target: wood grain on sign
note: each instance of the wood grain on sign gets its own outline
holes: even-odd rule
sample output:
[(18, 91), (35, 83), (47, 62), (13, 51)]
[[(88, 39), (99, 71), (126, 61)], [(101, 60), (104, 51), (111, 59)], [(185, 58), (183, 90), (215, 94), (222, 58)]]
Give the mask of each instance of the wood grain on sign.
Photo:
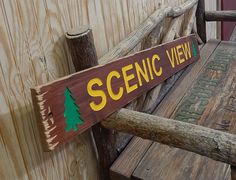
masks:
[(197, 41), (194, 35), (191, 35), (172, 42), (155, 47), (101, 66), (82, 71), (45, 85), (32, 89), (32, 95), (38, 119), (39, 128), (43, 137), (42, 139), (45, 149), (52, 150), (58, 145), (71, 140), (74, 136), (79, 134), (125, 105), (143, 93), (152, 88), (188, 65), (199, 59), (199, 50), (197, 45)]

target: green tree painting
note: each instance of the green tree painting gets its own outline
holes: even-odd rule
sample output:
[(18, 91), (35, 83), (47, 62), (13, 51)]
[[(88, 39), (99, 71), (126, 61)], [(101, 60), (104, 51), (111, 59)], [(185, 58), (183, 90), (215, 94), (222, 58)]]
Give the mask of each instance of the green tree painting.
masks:
[(66, 126), (66, 132), (69, 132), (72, 128), (75, 131), (79, 130), (78, 129), (78, 125), (79, 125), (84, 123), (80, 116), (79, 110), (79, 106), (76, 105), (75, 100), (72, 95), (70, 89), (67, 87), (64, 93), (65, 99), (64, 108), (65, 106), (64, 115), (64, 116), (66, 119), (67, 128)]
[(194, 58), (195, 57), (197, 57), (197, 49), (195, 43), (192, 43), (192, 49)]

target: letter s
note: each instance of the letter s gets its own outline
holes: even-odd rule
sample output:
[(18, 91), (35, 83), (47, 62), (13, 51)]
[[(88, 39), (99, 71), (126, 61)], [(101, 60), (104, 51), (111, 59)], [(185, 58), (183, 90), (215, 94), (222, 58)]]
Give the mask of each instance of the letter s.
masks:
[(107, 100), (105, 92), (101, 90), (93, 90), (92, 88), (96, 83), (98, 86), (102, 86), (103, 85), (102, 81), (98, 78), (95, 78), (93, 79), (88, 82), (87, 89), (89, 95), (93, 97), (101, 97), (101, 102), (99, 104), (95, 104), (95, 102), (94, 101), (90, 102), (90, 106), (92, 110), (97, 111), (98, 111), (102, 110), (105, 106), (107, 102)]

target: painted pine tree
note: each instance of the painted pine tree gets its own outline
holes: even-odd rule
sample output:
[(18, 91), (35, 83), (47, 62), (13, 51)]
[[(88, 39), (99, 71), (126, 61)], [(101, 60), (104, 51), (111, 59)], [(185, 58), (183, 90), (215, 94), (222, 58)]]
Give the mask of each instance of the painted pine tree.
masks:
[(195, 57), (197, 57), (197, 49), (195, 43), (192, 43), (192, 49), (194, 58)]
[(79, 106), (76, 105), (75, 100), (72, 95), (70, 89), (67, 87), (64, 93), (65, 99), (64, 108), (65, 106), (64, 115), (64, 116), (66, 119), (67, 128), (66, 126), (66, 132), (69, 132), (72, 128), (75, 132), (76, 131), (78, 130), (78, 126), (79, 124), (83, 124), (83, 121), (80, 116), (79, 110)]

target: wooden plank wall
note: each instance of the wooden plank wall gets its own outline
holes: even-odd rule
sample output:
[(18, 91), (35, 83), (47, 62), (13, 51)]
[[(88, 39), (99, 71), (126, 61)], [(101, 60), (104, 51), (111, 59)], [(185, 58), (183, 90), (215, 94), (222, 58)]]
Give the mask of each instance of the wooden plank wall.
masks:
[(98, 56), (100, 57), (129, 34), (147, 17), (156, 9), (160, 8), (165, 5), (176, 6), (185, 0), (125, 0), (56, 0), (0, 0), (0, 156), (0, 179), (89, 179), (93, 180), (98, 179), (98, 168), (96, 154), (91, 134), (89, 131), (79, 136), (71, 143), (63, 146), (54, 152), (46, 153), (42, 151), (31, 101), (30, 88), (53, 80), (68, 74), (74, 72), (71, 61), (63, 35), (69, 28), (81, 25), (90, 25), (93, 31)]

